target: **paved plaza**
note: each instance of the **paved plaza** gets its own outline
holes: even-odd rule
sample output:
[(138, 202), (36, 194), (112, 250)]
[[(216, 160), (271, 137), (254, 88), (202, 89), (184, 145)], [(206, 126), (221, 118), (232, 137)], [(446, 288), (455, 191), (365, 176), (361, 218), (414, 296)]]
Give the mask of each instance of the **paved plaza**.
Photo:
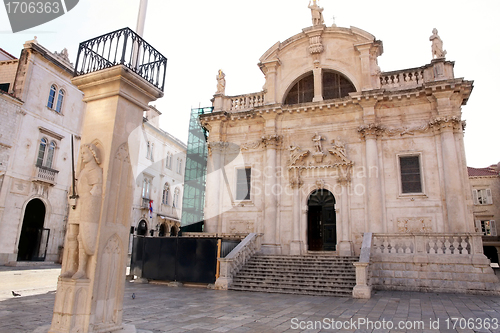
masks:
[[(211, 290), (199, 287), (169, 287), (165, 285), (126, 283), (124, 305), (124, 323), (134, 324), (139, 333), (152, 332), (366, 332), (500, 332), (500, 297), (454, 294), (376, 291), (370, 300), (333, 297), (307, 296)], [(57, 278), (60, 267), (55, 265), (35, 267), (0, 267), (0, 333), (32, 332), (50, 324), (55, 295)], [(11, 291), (15, 291), (22, 296), (13, 297)]]

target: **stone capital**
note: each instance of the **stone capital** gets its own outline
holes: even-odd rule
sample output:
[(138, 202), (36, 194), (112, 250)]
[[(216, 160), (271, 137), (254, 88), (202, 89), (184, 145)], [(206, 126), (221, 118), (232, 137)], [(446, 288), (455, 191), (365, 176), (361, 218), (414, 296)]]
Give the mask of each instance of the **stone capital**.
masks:
[(275, 149), (280, 147), (282, 143), (282, 136), (273, 134), (274, 135), (268, 135), (262, 136), (261, 141), (262, 143), (266, 148)]
[(375, 139), (379, 136), (381, 136), (385, 131), (385, 129), (381, 124), (371, 123), (370, 124), (362, 125), (358, 128), (358, 132), (363, 138), (368, 139)]

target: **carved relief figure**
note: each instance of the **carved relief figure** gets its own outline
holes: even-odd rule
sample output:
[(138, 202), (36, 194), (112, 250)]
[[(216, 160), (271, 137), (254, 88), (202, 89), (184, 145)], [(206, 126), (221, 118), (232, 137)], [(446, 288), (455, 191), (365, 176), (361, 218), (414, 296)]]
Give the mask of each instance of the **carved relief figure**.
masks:
[(441, 39), (438, 34), (438, 32), (436, 28), (434, 28), (432, 32), (433, 32), (432, 37), (431, 35), (429, 39), (432, 43), (432, 53), (433, 59), (436, 58), (444, 58), (447, 52), (443, 49), (443, 43)]
[(316, 132), (312, 139), (314, 146), (316, 150), (316, 152), (322, 153), (323, 152), (321, 140), (322, 142), (323, 138), (323, 137)]
[(313, 2), (312, 6), (310, 1), (309, 4), (308, 8), (310, 8), (311, 9), (312, 19), (313, 26), (320, 25), (324, 23), (323, 15), (322, 14), (323, 8), (318, 6), (316, 0), (313, 0)]
[(310, 153), (309, 152), (308, 150), (304, 151), (298, 146), (294, 144), (289, 147), (290, 155), (290, 162), (289, 166), (290, 166), (296, 165), (297, 162), (301, 160), (306, 156)]
[(216, 78), (217, 80), (217, 89), (216, 94), (220, 94), (224, 95), (225, 93), (225, 87), (226, 83), (225, 79), (225, 75), (221, 69), (220, 69)]
[(84, 144), (81, 150), (81, 156), (84, 166), (79, 174), (76, 187), (79, 197), (74, 218), (69, 221), (68, 240), (68, 246), (69, 248), (67, 270), (62, 277), (70, 277), (74, 279), (79, 279), (86, 278), (86, 269), (88, 258), (95, 253), (97, 241), (97, 234), (101, 210), (102, 196), (103, 170), (99, 165), (100, 163), (99, 152), (95, 145), (91, 144)]

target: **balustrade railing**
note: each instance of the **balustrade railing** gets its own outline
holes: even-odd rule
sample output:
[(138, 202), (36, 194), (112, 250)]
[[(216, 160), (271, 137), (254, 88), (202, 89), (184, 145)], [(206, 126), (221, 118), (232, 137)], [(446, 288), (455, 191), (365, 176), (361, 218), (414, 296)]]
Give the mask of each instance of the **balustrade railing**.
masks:
[(419, 253), (443, 255), (469, 255), (483, 252), (478, 245), (481, 239), (481, 235), (460, 233), (462, 234), (373, 234), (372, 254), (414, 254)]
[(235, 276), (243, 266), (256, 252), (260, 251), (261, 245), (261, 234), (251, 233), (246, 237), (224, 258), (219, 258), (220, 266), (220, 274), (215, 283), (215, 289), (222, 289), (226, 290), (232, 282), (234, 274)]
[(163, 91), (165, 80), (167, 60), (162, 54), (129, 28), (124, 28), (80, 43), (75, 68), (75, 76), (82, 75), (118, 65), (123, 65)]
[(402, 71), (398, 71), (382, 73), (380, 75), (380, 80), (381, 88), (408, 88), (415, 87), (422, 84), (424, 80), (424, 69), (420, 68), (414, 69), (409, 69)]
[(238, 111), (245, 110), (264, 105), (264, 92), (260, 92), (258, 93), (229, 97), (230, 101), (230, 111)]
[(54, 184), (56, 183), (55, 178), (59, 171), (46, 167), (38, 165), (37, 164), (36, 179), (37, 180)]

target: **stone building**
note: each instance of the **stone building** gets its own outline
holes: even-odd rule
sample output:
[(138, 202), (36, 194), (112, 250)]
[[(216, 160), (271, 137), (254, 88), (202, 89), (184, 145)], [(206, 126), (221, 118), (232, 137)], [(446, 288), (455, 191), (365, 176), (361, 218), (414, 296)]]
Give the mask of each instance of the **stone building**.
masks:
[(495, 263), (499, 264), (500, 252), (500, 229), (497, 222), (500, 217), (500, 164), (484, 168), (476, 168), (468, 167), (468, 171), (469, 181), (472, 189), (473, 207), (473, 211), (476, 230), (483, 234), (483, 243), (485, 254)]
[[(261, 233), (261, 254), (300, 255), (327, 251), (343, 256), (360, 255), (364, 234), (372, 233), (371, 284), (379, 288), (427, 290), (486, 289), (486, 284), (497, 281), (482, 250), (481, 239), (475, 231), (463, 141), (464, 122), (461, 114), (473, 88), (473, 81), (454, 77), (454, 62), (447, 60), (436, 29), (431, 36), (432, 56), (430, 63), (420, 67), (382, 73), (376, 59), (383, 54), (383, 43), (369, 33), (358, 28), (327, 27), (322, 23), (321, 12), (315, 11), (316, 1), (312, 7), (314, 24), (282, 42), (277, 42), (261, 56), (258, 65), (265, 78), (263, 91), (237, 96), (225, 96), (226, 77), (220, 70), (212, 113), (201, 116), (201, 122), (209, 132), (209, 148), (205, 216), (205, 231), (211, 233)], [(452, 254), (443, 266), (443, 255)], [(421, 264), (404, 267), (407, 262)], [(470, 272), (471, 281), (463, 272)]]
[(137, 148), (138, 160), (133, 164), (137, 166), (136, 188), (134, 190), (134, 200), (132, 216), (132, 224), (135, 235), (150, 236), (176, 236), (180, 228), (180, 224), (182, 208), (182, 199), (184, 176), (184, 167), (186, 159), (186, 144), (159, 128), (159, 117), (162, 113), (152, 106), (145, 113), (143, 127), (137, 130), (141, 132), (138, 136), (140, 143)]
[(2, 52), (0, 56), (0, 85), (5, 88), (0, 89), (0, 112), (2, 121), (0, 123), (0, 236), (0, 264), (37, 260), (58, 261), (64, 240), (66, 220), (69, 207), (67, 198), (71, 183), (71, 137), (75, 136), (74, 146), (78, 151), (79, 143), (78, 136), (84, 109), (81, 93), (70, 81), (73, 76), (73, 70), (65, 50), (60, 53), (51, 53), (34, 39), (25, 43), (19, 59)]

